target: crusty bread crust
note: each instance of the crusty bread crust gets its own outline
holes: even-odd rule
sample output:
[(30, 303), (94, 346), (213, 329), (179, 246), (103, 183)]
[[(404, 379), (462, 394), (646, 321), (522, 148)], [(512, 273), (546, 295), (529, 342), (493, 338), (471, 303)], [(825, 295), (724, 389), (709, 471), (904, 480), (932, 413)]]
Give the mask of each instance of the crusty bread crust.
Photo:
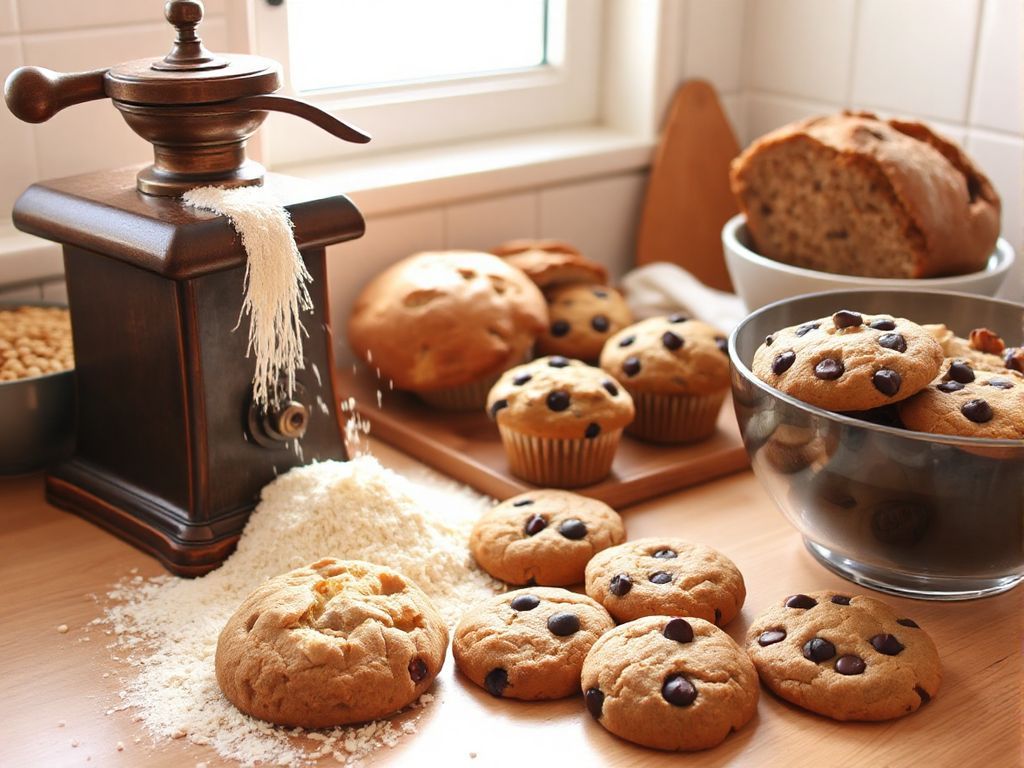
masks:
[(519, 239), (506, 242), (492, 249), (492, 253), (503, 258), (506, 262), (524, 272), (542, 289), (573, 283), (585, 283), (608, 284), (608, 273), (604, 266), (587, 258), (573, 246), (561, 241), (549, 239)]

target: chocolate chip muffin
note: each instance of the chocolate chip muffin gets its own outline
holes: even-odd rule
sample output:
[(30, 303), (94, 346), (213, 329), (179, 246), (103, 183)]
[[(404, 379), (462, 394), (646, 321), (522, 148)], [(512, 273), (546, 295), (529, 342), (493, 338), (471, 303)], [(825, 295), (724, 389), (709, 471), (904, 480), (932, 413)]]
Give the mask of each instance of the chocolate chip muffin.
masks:
[(921, 390), (938, 374), (943, 358), (942, 347), (928, 331), (910, 320), (882, 315), (873, 316), (842, 309), (831, 317), (818, 319), (784, 329), (769, 335), (755, 353), (751, 369), (760, 379), (783, 392), (812, 405), (834, 411), (864, 411), (901, 401)]
[(491, 385), (503, 371), (529, 357), (536, 336), (547, 327), (547, 309), (542, 293), (524, 273), (491, 254), (470, 251), (422, 252), (394, 264), (372, 280), (358, 296), (348, 323), (348, 340), (355, 353), (377, 371), (380, 379), (399, 389), (411, 391), (430, 404), (446, 409), (473, 410), (481, 408)]
[(788, 596), (770, 607), (752, 623), (747, 635), (747, 649), (763, 682), (778, 696), (798, 706), (838, 720), (888, 720), (914, 712), (934, 697), (942, 680), (938, 653), (930, 637), (910, 618), (903, 617), (884, 602), (868, 597), (823, 591)]
[(532, 584), (564, 586), (583, 582), (585, 566), (595, 553), (625, 541), (625, 529), (619, 515), (604, 502), (566, 491), (547, 489), (521, 494), (508, 499), (484, 513), (474, 526), (470, 538), (470, 549), (478, 564), (494, 577), (511, 584)]
[(746, 596), (743, 577), (732, 561), (719, 552), (707, 546), (669, 537), (637, 539), (599, 552), (588, 562), (585, 573), (586, 592), (604, 606), (617, 621), (629, 621), (643, 616), (660, 615), (678, 615), (702, 618), (718, 626), (725, 626), (737, 616)]
[(492, 249), (493, 254), (500, 257), (508, 264), (522, 271), (539, 287), (545, 290), (554, 286), (573, 283), (606, 284), (608, 279), (607, 271), (604, 266), (587, 258), (575, 247), (565, 242), (551, 239), (519, 239), (506, 242)]
[(245, 714), (283, 726), (321, 728), (379, 719), (410, 704), (429, 688), (444, 662), (448, 641), (446, 625), (426, 595), (416, 585), (392, 569), (361, 561), (342, 561), (328, 558), (273, 578), (250, 594), (228, 621), (218, 639), (215, 661), (217, 682), (227, 699)]
[(638, 416), (626, 430), (632, 436), (659, 443), (677, 443), (703, 440), (714, 433), (719, 411), (730, 387), (730, 372), (725, 335), (708, 325), (679, 314), (643, 320), (620, 331), (607, 340), (600, 357), (601, 368), (621, 381), (634, 399)]
[(754, 716), (759, 696), (758, 676), (747, 654), (725, 633), (704, 620), (690, 617), (651, 616), (620, 625), (597, 640), (585, 659), (581, 679), (587, 711), (608, 731), (628, 741), (658, 749), (693, 751), (715, 747)]
[(558, 588), (532, 587), (494, 596), (472, 607), (459, 622), (454, 632), (453, 653), (457, 667), (470, 680), (494, 696), (524, 700), (543, 700), (563, 698), (579, 692), (581, 670), (587, 653), (598, 638), (614, 626), (612, 619), (602, 607), (588, 597)]
[(588, 363), (596, 364), (607, 338), (632, 322), (632, 315), (622, 295), (611, 287), (590, 283), (578, 283), (558, 286), (547, 290), (545, 294), (548, 301), (549, 325), (547, 330), (537, 338), (536, 352), (545, 355), (557, 354), (582, 360)]
[(541, 357), (506, 371), (489, 392), (486, 411), (496, 421), (512, 473), (529, 482), (545, 487), (570, 488), (592, 484), (608, 476), (624, 428), (634, 417), (633, 399), (616, 381), (601, 370), (561, 356)]

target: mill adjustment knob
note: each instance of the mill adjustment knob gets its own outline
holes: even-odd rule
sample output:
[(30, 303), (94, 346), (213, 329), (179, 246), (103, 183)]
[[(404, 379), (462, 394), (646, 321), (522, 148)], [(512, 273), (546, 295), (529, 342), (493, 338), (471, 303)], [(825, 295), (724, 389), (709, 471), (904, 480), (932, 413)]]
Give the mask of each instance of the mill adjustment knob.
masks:
[(267, 433), (273, 436), (280, 435), (284, 440), (301, 439), (305, 433), (308, 426), (310, 413), (307, 407), (302, 403), (295, 400), (286, 400), (275, 409), (269, 410), (264, 418), (264, 425)]

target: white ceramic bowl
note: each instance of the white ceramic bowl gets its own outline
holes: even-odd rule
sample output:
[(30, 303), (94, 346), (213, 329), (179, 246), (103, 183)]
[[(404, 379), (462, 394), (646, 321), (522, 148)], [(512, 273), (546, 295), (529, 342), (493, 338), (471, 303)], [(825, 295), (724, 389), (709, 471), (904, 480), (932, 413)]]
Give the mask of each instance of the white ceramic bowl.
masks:
[(735, 290), (751, 311), (771, 303), (799, 295), (830, 290), (873, 289), (962, 292), (991, 297), (995, 295), (1015, 262), (1015, 251), (1006, 240), (1000, 238), (984, 269), (970, 274), (946, 277), (917, 279), (875, 278), (828, 273), (789, 265), (758, 254), (751, 249), (751, 240), (743, 214), (737, 214), (723, 226), (722, 239), (726, 264)]

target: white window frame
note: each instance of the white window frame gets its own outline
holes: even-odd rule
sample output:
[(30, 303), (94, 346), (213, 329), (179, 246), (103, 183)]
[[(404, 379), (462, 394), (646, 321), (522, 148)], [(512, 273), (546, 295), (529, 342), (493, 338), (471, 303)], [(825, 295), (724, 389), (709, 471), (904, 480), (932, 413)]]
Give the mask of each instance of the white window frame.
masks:
[[(422, 146), (564, 127), (596, 124), (600, 120), (604, 3), (600, 0), (549, 0), (548, 65), (519, 71), (412, 84), (297, 94), (288, 78), (287, 2), (275, 7), (262, 0), (255, 0), (253, 15), (254, 52), (283, 63), (285, 80), (281, 93), (300, 97), (371, 133), (376, 141), (366, 146), (352, 147), (293, 117), (271, 114), (261, 132), (261, 155), (267, 165), (275, 167), (371, 155)], [(458, 115), (457, 125), (451, 115)]]

